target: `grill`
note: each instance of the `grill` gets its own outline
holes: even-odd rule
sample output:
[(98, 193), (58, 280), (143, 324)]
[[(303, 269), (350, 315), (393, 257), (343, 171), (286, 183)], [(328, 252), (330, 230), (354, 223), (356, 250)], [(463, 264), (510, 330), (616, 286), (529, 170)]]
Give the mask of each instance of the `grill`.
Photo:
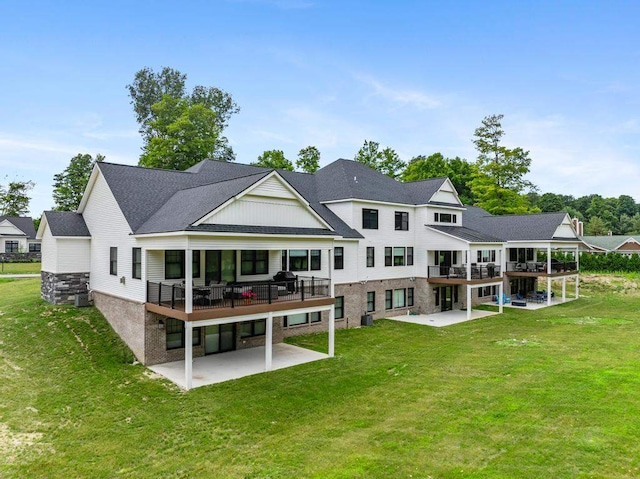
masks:
[(289, 271), (279, 271), (272, 279), (277, 282), (282, 282), (286, 283), (286, 285), (288, 292), (294, 292), (295, 290), (296, 275)]

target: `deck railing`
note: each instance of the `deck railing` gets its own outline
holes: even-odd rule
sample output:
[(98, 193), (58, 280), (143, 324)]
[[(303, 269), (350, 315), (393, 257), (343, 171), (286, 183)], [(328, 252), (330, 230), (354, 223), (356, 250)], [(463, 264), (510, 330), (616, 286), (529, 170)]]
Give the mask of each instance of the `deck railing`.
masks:
[[(516, 272), (539, 273), (547, 273), (547, 262), (506, 262), (507, 272)], [(578, 266), (576, 261), (552, 261), (551, 266), (551, 273), (570, 272), (578, 271)]]
[[(467, 266), (447, 266), (441, 265), (439, 266), (429, 266), (428, 274), (430, 278), (442, 278), (467, 280)], [(471, 265), (471, 280), (482, 279), (489, 279), (501, 276), (500, 270), (500, 266), (496, 265), (483, 265), (475, 266)]]
[[(292, 301), (304, 301), (310, 299), (330, 296), (330, 280), (325, 278), (297, 276), (295, 280), (279, 281), (267, 281), (220, 284), (215, 284), (208, 286), (200, 286), (194, 285), (192, 289), (193, 304), (193, 310), (228, 308), (234, 308), (260, 304), (271, 304), (275, 302)], [(184, 310), (185, 305), (186, 287), (182, 284), (147, 281), (147, 302), (171, 308)]]

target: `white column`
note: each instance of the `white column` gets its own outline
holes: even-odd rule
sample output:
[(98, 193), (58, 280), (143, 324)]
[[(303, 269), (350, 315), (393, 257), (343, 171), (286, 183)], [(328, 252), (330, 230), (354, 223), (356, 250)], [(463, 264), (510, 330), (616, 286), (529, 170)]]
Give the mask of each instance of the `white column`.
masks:
[(467, 320), (471, 319), (471, 314), (472, 308), (471, 310), (472, 294), (472, 289), (471, 285), (466, 285), (467, 291)]
[(564, 302), (566, 299), (566, 277), (563, 277), (562, 280), (562, 301)]
[(575, 298), (578, 299), (579, 297), (579, 275), (576, 275), (576, 279), (575, 294)]
[(551, 274), (551, 247), (550, 244), (547, 248), (547, 274)]
[(334, 357), (335, 353), (335, 314), (334, 307), (333, 305), (329, 311), (328, 339), (328, 353), (329, 357)]
[(329, 293), (330, 297), (334, 297), (334, 282), (332, 277), (333, 267), (334, 266), (333, 259), (333, 250), (329, 248), (328, 253), (328, 276), (330, 281), (329, 286)]
[(193, 251), (190, 249), (186, 249), (185, 252), (185, 313), (192, 313), (193, 309), (193, 266), (192, 262), (193, 256)]
[(470, 281), (471, 279), (471, 251), (470, 246), (467, 250), (466, 255), (467, 253), (467, 281)]
[(192, 389), (192, 377), (193, 349), (193, 339), (193, 331), (191, 322), (185, 320), (185, 386), (187, 390)]
[(503, 246), (501, 250), (500, 251), (501, 256), (500, 261), (500, 275), (501, 277), (505, 277), (506, 267), (506, 247)]
[(265, 343), (265, 371), (272, 371), (272, 346), (273, 324), (273, 313), (269, 312), (266, 320)]
[(552, 303), (551, 290), (551, 285), (552, 279), (549, 275), (547, 278), (547, 304), (549, 307)]
[(579, 247), (576, 247), (575, 258), (576, 266), (576, 270), (579, 271)]
[(503, 283), (500, 283), (499, 288), (499, 293), (498, 298), (499, 298), (498, 302), (499, 308), (499, 313), (503, 313), (504, 306), (503, 305), (504, 300), (503, 302), (504, 287)]

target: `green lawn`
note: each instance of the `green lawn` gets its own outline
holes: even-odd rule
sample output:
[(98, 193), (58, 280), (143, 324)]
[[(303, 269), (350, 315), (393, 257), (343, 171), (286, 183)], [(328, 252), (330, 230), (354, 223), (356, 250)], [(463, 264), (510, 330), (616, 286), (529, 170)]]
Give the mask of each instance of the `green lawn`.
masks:
[(32, 262), (30, 263), (0, 263), (0, 274), (29, 274), (31, 273), (36, 274), (40, 273), (41, 266), (41, 262)]
[[(640, 289), (634, 279), (608, 279), (603, 282), (586, 281), (579, 301), (535, 312), (507, 309), (505, 314), (441, 329), (382, 320), (375, 327), (336, 332), (336, 358), (184, 392), (165, 381), (151, 378), (144, 367), (132, 364), (132, 357), (96, 310), (49, 306), (39, 299), (39, 280), (0, 280), (0, 478), (114, 478), (163, 477), (174, 478), (378, 478), (638, 478), (640, 474)], [(326, 334), (298, 338), (294, 343), (325, 351)]]

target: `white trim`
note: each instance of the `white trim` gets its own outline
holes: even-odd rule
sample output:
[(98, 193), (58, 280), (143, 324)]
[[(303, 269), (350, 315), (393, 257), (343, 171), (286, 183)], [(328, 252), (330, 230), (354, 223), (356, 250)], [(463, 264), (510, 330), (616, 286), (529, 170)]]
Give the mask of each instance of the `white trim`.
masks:
[[(99, 172), (98, 162), (95, 162), (89, 179), (84, 191), (79, 205), (77, 209), (77, 213), (82, 213), (85, 207), (89, 197), (90, 193), (94, 186), (97, 179), (98, 171), (101, 175), (103, 173)], [(107, 183), (107, 187), (109, 186), (105, 178), (105, 183)], [(109, 190), (113, 196), (113, 194), (109, 187)], [(117, 206), (120, 208), (120, 205)]]
[[(170, 237), (182, 236), (186, 238), (190, 236), (201, 236), (224, 237), (253, 237), (266, 238), (264, 237), (285, 238), (322, 239), (343, 239), (340, 235), (336, 234), (330, 235), (307, 235), (285, 234), (273, 233), (275, 234), (245, 233), (223, 232), (209, 232), (187, 231), (177, 231), (173, 232), (148, 233), (136, 234), (132, 234), (131, 237), (143, 239), (145, 238)], [(354, 239), (359, 241), (359, 238)], [(343, 238), (346, 240), (349, 238)]]
[[(191, 321), (185, 321), (185, 323), (191, 323), (195, 327), (202, 327), (215, 325), (237, 323), (262, 319), (264, 319), (268, 317), (269, 312), (265, 312), (261, 313), (257, 313), (245, 315), (222, 318)], [(274, 317), (323, 311), (329, 311), (334, 305), (325, 305), (321, 306), (303, 308), (273, 312)]]
[(274, 170), (245, 189), (199, 219), (192, 224), (194, 226), (198, 226), (213, 216), (221, 211), (232, 203), (242, 198), (254, 190), (267, 181), (275, 176), (291, 194), (292, 193), (299, 202), (304, 205), (308, 213), (309, 213), (322, 224), (330, 230), (335, 231), (319, 214), (314, 211), (304, 197), (297, 192), (278, 172)]
[(439, 230), (433, 228), (433, 225), (429, 225), (425, 224), (424, 226), (428, 228), (432, 231), (436, 232), (465, 243), (469, 245), (503, 245), (506, 243), (502, 241), (494, 242), (483, 241), (481, 242), (473, 242)]

